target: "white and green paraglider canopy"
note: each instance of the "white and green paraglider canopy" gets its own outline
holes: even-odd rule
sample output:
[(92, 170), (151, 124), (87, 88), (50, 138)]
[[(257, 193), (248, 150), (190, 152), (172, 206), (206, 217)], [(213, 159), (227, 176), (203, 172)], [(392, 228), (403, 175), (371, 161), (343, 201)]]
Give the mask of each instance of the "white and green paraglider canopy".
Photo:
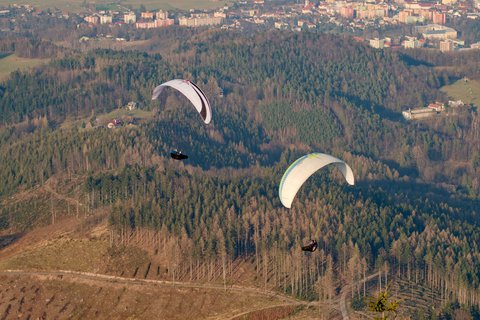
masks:
[(210, 104), (207, 98), (201, 89), (196, 85), (192, 82), (188, 80), (179, 79), (175, 79), (166, 82), (156, 87), (153, 92), (152, 99), (153, 100), (157, 99), (160, 95), (165, 87), (170, 87), (175, 89), (182, 93), (194, 106), (200, 114), (203, 120), (207, 124), (211, 122), (212, 116), (212, 112)]
[(279, 188), (279, 196), (282, 203), (285, 207), (290, 208), (296, 194), (306, 180), (313, 174), (320, 169), (331, 164), (335, 165), (341, 172), (349, 185), (354, 185), (354, 177), (352, 169), (343, 161), (330, 155), (321, 153), (311, 153), (300, 158), (290, 165), (288, 169), (285, 172), (281, 180)]

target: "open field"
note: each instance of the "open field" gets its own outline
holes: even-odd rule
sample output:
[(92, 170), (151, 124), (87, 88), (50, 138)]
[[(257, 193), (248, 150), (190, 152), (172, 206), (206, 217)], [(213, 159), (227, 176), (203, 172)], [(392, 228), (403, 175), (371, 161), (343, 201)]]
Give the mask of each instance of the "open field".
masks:
[(468, 80), (466, 81), (462, 79), (454, 83), (454, 84), (442, 87), (441, 90), (445, 92), (448, 96), (455, 100), (461, 99), (463, 102), (468, 104), (472, 103), (476, 105), (476, 106), (480, 106), (480, 81), (474, 80)]
[[(0, 237), (0, 283), (0, 319), (20, 318), (35, 319), (39, 318), (98, 319), (236, 319), (318, 319), (321, 313), (328, 319), (338, 317), (339, 313), (332, 305), (304, 302), (269, 290), (236, 284), (225, 286), (220, 283), (209, 282), (167, 281), (145, 268), (149, 258), (146, 252), (136, 247), (120, 247), (116, 249), (109, 247), (109, 232), (105, 219), (94, 223), (87, 223), (88, 219), (71, 217), (61, 220), (52, 225), (38, 227), (33, 230), (15, 237), (4, 235)], [(83, 224), (88, 226), (79, 228)]]
[[(65, 273), (44, 273), (16, 274), (1, 273), (0, 278), (0, 300), (5, 303), (0, 304), (0, 313), (2, 319), (19, 318), (35, 318), (102, 319), (239, 319), (239, 315), (247, 315), (251, 311), (267, 310), (267, 319), (278, 319), (293, 315), (306, 308), (310, 316), (305, 317), (313, 320), (315, 312), (319, 310), (310, 310), (304, 306), (296, 306), (279, 298), (257, 292), (223, 290), (171, 284), (163, 284), (104, 279)], [(302, 311), (302, 318), (306, 314)]]
[(155, 112), (153, 111), (144, 110), (140, 109), (128, 110), (124, 108), (118, 108), (106, 114), (99, 114), (96, 119), (102, 124), (106, 123), (114, 119), (121, 119), (132, 118), (140, 120), (147, 120), (153, 118)]
[[(135, 124), (146, 121), (152, 119), (155, 115), (155, 111), (143, 110), (141, 109), (127, 110), (124, 108), (118, 108), (108, 113), (96, 115), (95, 120), (96, 118), (95, 126), (105, 126), (114, 119), (121, 120), (126, 124)], [(69, 119), (65, 120), (62, 124), (62, 128), (70, 128), (75, 127), (79, 128), (87, 126), (87, 130), (91, 129), (90, 124), (88, 127), (87, 125), (90, 121), (92, 117), (88, 117), (80, 120), (74, 119)]]
[[(110, 8), (112, 2), (117, 3), (125, 7), (130, 6), (134, 8), (137, 8), (143, 5), (149, 10), (158, 9), (171, 9), (175, 8), (184, 10), (193, 9), (206, 9), (219, 7), (224, 5), (225, 1), (211, 0), (134, 0), (116, 1), (99, 0), (95, 1), (87, 1), (87, 3), (91, 3), (96, 5), (100, 8), (108, 5)], [(51, 8), (60, 8), (58, 9), (74, 12), (86, 11), (83, 6), (84, 0), (4, 0), (0, 0), (0, 6), (5, 6), (11, 4), (29, 4), (42, 9)]]
[[(211, 283), (177, 282), (150, 279), (143, 276), (144, 272), (132, 273), (136, 265), (145, 265), (146, 254), (141, 250), (125, 248), (116, 253), (109, 251), (107, 238), (108, 232), (104, 223), (96, 226), (82, 237), (75, 231), (76, 219), (72, 218), (54, 225), (42, 227), (23, 235), (12, 244), (0, 250), (0, 319), (22, 318), (33, 319), (41, 318), (96, 319), (238, 319), (317, 319), (320, 313), (330, 319), (339, 313), (327, 305), (314, 305), (272, 292), (253, 287), (247, 287), (236, 285), (225, 287), (220, 284)], [(110, 275), (103, 273), (114, 265), (127, 271), (122, 273), (111, 270)], [(4, 271), (14, 269), (19, 271)], [(74, 271), (60, 271), (65, 269)]]
[(16, 55), (9, 55), (3, 58), (0, 58), (0, 81), (7, 79), (10, 73), (18, 69), (23, 70), (33, 67), (38, 66), (47, 62), (48, 62), (48, 59), (34, 59), (17, 57)]

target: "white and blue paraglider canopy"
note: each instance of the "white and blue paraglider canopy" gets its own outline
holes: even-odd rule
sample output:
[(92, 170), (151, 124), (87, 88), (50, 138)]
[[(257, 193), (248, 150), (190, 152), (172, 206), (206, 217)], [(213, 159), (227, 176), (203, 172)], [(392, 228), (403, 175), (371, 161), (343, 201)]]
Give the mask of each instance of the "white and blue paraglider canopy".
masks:
[(306, 180), (313, 174), (320, 169), (331, 164), (335, 165), (342, 173), (348, 184), (354, 185), (354, 176), (351, 168), (343, 161), (330, 155), (321, 153), (311, 153), (300, 158), (290, 165), (288, 169), (285, 172), (281, 180), (279, 187), (279, 196), (282, 203), (285, 207), (290, 208), (296, 194)]

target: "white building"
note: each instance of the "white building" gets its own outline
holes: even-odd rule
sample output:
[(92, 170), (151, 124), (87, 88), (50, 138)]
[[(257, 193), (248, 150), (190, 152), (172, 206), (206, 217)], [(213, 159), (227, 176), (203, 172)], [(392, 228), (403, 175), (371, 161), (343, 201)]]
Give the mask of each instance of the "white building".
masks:
[(373, 38), (375, 39), (370, 39), (370, 46), (377, 49), (384, 49), (385, 39)]
[(435, 39), (439, 40), (452, 39), (456, 39), (457, 37), (457, 32), (455, 29), (441, 25), (435, 24), (428, 24), (430, 25), (421, 26), (417, 26), (416, 29), (417, 32), (422, 34), (425, 39)]
[(113, 19), (113, 17), (109, 15), (103, 15), (101, 16), (100, 17), (100, 24), (111, 24)]
[(437, 111), (433, 109), (429, 108), (417, 108), (419, 109), (415, 109), (411, 110), (411, 109), (402, 112), (403, 117), (408, 120), (412, 120), (423, 119), (431, 117), (436, 115)]
[(136, 16), (134, 12), (129, 12), (125, 14), (124, 13), (123, 19), (126, 24), (134, 24), (136, 21)]
[(179, 25), (181, 26), (194, 27), (205, 26), (214, 25), (218, 25), (222, 23), (223, 22), (223, 18), (206, 15), (202, 16), (198, 15), (199, 16), (189, 17), (190, 18), (184, 17), (180, 17), (179, 20)]
[(163, 20), (168, 19), (168, 13), (167, 11), (159, 10), (156, 14), (156, 19), (158, 19)]
[(403, 47), (406, 48), (419, 48), (420, 46), (420, 44), (417, 38), (415, 37), (406, 37), (406, 38), (403, 43)]

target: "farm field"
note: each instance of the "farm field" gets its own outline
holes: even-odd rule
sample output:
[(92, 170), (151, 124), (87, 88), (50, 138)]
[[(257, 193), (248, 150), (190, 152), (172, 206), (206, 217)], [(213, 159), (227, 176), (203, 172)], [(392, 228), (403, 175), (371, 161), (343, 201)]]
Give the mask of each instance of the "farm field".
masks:
[[(206, 9), (218, 7), (224, 5), (225, 2), (222, 2), (214, 0), (141, 0), (128, 0), (126, 1), (117, 1), (118, 4), (124, 6), (130, 6), (134, 8), (137, 8), (143, 5), (149, 10), (158, 9), (173, 9), (175, 8), (184, 10), (193, 9)], [(66, 1), (60, 0), (0, 0), (0, 6), (5, 6), (11, 4), (29, 4), (42, 9), (51, 8), (57, 8), (68, 11), (75, 12), (86, 11), (83, 7), (84, 1), (82, 0), (70, 0)], [(111, 6), (112, 1), (97, 0), (93, 2), (87, 1), (87, 3), (92, 3), (98, 6)]]
[(21, 70), (25, 70), (29, 68), (35, 67), (48, 62), (48, 59), (40, 59), (22, 58), (15, 55), (9, 55), (0, 59), (0, 81), (3, 81), (8, 78), (9, 74), (14, 71), (19, 69)]
[(480, 106), (480, 81), (474, 80), (468, 80), (466, 81), (462, 79), (454, 83), (454, 84), (442, 87), (441, 90), (445, 92), (451, 99), (457, 100), (461, 99), (465, 103), (469, 104), (472, 103), (476, 105), (476, 106)]

